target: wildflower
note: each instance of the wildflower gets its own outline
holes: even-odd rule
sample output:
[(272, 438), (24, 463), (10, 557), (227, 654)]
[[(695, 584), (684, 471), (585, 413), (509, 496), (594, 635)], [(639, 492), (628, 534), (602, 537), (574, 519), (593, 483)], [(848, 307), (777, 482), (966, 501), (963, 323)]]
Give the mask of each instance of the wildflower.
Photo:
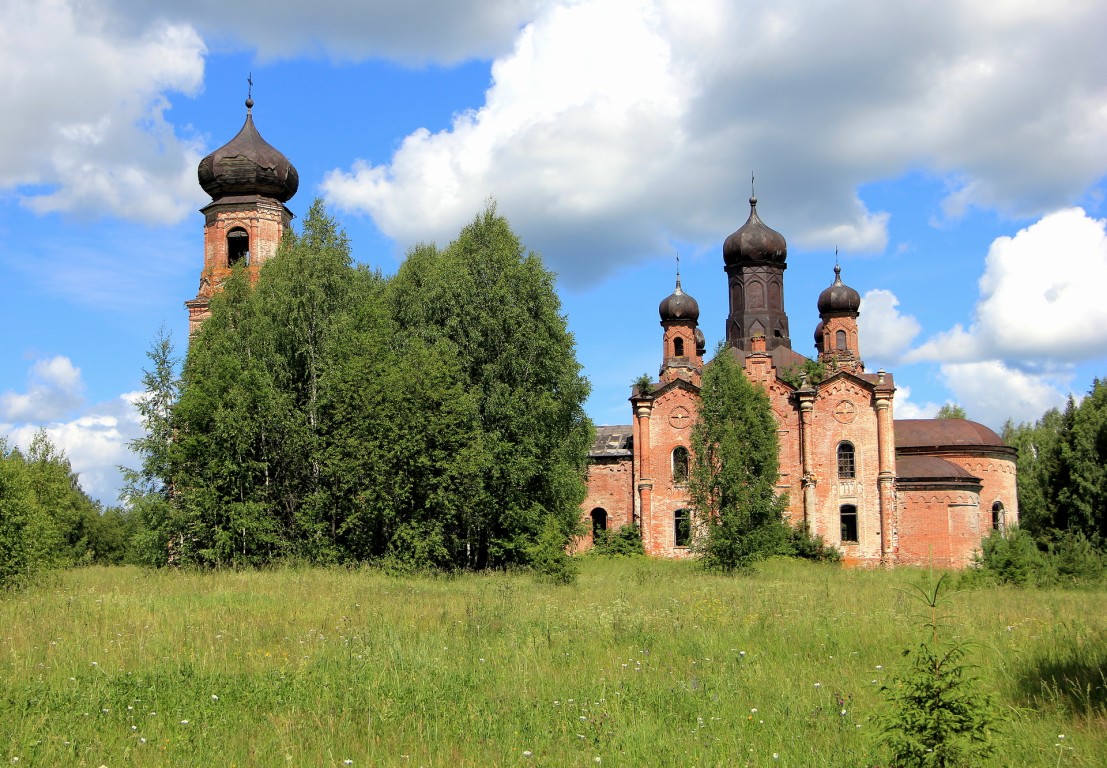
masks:
[(750, 714), (755, 714), (758, 712), (757, 708), (751, 708), (750, 712), (752, 713)]
[(353, 760), (351, 759), (345, 759), (343, 762), (344, 765), (348, 766), (353, 764)]
[(215, 694), (211, 694), (211, 699), (213, 702), (217, 702), (219, 700), (219, 696)]
[(523, 756), (528, 758), (532, 756), (533, 753), (529, 750), (526, 750), (523, 752)]
[(744, 657), (746, 654), (747, 653), (743, 650), (744, 651), (740, 651), (739, 654), (740, 657)]
[(601, 757), (599, 756), (595, 756), (593, 760), (594, 763), (598, 764), (602, 762)]
[(187, 725), (189, 724), (189, 720), (185, 719), (184, 719), (179, 722), (183, 725)]
[(883, 668), (882, 665), (876, 665), (875, 669), (880, 670), (884, 669)]
[(779, 753), (774, 752), (772, 756), (772, 757), (774, 760), (778, 760), (779, 758)]
[(815, 682), (813, 686), (817, 689), (821, 687), (821, 683), (819, 682)]

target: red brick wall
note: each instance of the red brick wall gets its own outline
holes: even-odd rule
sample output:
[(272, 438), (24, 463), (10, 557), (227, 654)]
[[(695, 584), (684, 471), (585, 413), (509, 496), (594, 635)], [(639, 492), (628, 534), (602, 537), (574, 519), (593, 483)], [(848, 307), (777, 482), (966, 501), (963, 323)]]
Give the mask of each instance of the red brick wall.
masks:
[(653, 479), (650, 510), (642, 510), (643, 541), (647, 554), (675, 558), (687, 557), (692, 553), (688, 547), (675, 547), (675, 510), (688, 507), (687, 483), (674, 483), (672, 464), (672, 452), (679, 445), (691, 451), (691, 424), (698, 410), (698, 395), (683, 386), (677, 386), (664, 391), (654, 400), (650, 420), (650, 438), (647, 463), (641, 475)]
[(587, 496), (581, 508), (585, 534), (573, 545), (576, 551), (588, 549), (592, 546), (592, 522), (591, 513), (596, 507), (604, 509), (607, 513), (607, 529), (613, 531), (633, 521), (633, 471), (631, 459), (627, 457), (615, 459), (597, 459), (592, 461), (588, 469), (587, 484)]

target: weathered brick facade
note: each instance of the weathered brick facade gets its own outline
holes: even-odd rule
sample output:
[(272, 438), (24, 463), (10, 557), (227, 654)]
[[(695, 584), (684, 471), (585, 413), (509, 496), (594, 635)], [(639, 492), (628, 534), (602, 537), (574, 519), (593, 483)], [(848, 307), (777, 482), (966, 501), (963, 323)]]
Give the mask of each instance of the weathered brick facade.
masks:
[[(963, 420), (913, 420), (893, 421), (894, 381), (888, 372), (866, 373), (860, 357), (857, 324), (861, 297), (841, 281), (840, 269), (835, 267), (835, 282), (818, 297), (821, 321), (815, 333), (817, 359), (824, 367), (822, 380), (810, 384), (802, 370), (811, 362), (791, 349), (783, 303), (784, 239), (761, 222), (752, 198), (750, 220), (724, 243), (731, 311), (728, 321), (728, 352), (738, 357), (750, 379), (766, 389), (777, 424), (780, 447), (779, 491), (787, 494), (787, 521), (838, 547), (847, 563), (862, 565), (912, 563), (963, 568), (989, 531), (1017, 524), (1014, 451), (987, 427)], [(630, 399), (632, 425), (600, 428), (600, 436), (631, 435), (618, 457), (603, 456), (602, 440), (597, 440), (583, 512), (588, 523), (595, 509), (603, 509), (610, 528), (630, 521), (638, 525), (647, 554), (680, 559), (693, 553), (687, 542), (690, 512), (684, 468), (691, 445), (691, 426), (697, 414), (703, 346), (696, 301), (682, 291), (678, 277), (676, 292), (660, 304), (663, 350), (658, 382), (637, 389)]]

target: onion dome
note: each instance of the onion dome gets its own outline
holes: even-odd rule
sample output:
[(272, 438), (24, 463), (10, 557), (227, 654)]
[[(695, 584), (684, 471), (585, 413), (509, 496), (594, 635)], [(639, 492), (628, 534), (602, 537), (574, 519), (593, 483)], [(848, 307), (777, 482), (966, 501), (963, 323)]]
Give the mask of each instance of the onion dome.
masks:
[(699, 309), (698, 302), (691, 296), (683, 292), (680, 279), (678, 275), (674, 292), (660, 303), (659, 308), (660, 317), (663, 322), (682, 319), (697, 322), (699, 317)]
[(782, 235), (764, 224), (760, 219), (756, 210), (757, 198), (752, 196), (749, 200), (751, 208), (749, 218), (743, 226), (726, 238), (723, 247), (723, 255), (726, 266), (755, 262), (778, 264), (782, 265), (786, 262), (787, 250), (786, 241)]
[(815, 328), (814, 335), (814, 339), (815, 345), (818, 350), (822, 350), (823, 346), (825, 322), (821, 320), (820, 321)]
[(200, 162), (198, 169), (199, 184), (215, 201), (225, 197), (257, 195), (273, 198), (283, 203), (293, 197), (297, 190), (299, 181), (297, 171), (287, 158), (263, 139), (254, 125), (251, 112), (254, 100), (246, 99), (247, 116), (243, 127), (229, 143), (211, 153)]
[(820, 315), (825, 315), (829, 313), (857, 313), (859, 309), (861, 300), (858, 292), (843, 283), (840, 276), (841, 270), (840, 266), (836, 264), (834, 269), (835, 275), (834, 283), (820, 294), (817, 305)]
[(696, 327), (694, 333), (694, 337), (696, 345), (696, 354), (702, 356), (706, 350), (706, 342), (705, 337), (702, 331), (699, 327)]

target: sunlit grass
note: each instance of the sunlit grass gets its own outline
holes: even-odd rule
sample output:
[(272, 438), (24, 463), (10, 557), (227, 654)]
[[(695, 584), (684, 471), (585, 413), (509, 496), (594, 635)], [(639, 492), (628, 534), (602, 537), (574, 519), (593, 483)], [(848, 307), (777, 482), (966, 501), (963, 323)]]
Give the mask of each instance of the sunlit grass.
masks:
[[(884, 705), (878, 689), (901, 664), (901, 653), (921, 636), (922, 611), (899, 587), (926, 575), (917, 571), (876, 572), (773, 561), (748, 576), (707, 575), (691, 563), (586, 560), (578, 584), (568, 587), (542, 585), (526, 574), (467, 575), (455, 578), (396, 578), (374, 571), (292, 569), (210, 573), (93, 568), (64, 572), (28, 591), (0, 597), (0, 760), (21, 765), (238, 765), (373, 766), (604, 765), (881, 766), (873, 717)], [(1107, 592), (990, 589), (952, 595), (947, 605), (949, 631), (971, 640), (982, 685), (995, 694), (1008, 716), (996, 765), (1101, 766), (1107, 750)]]

